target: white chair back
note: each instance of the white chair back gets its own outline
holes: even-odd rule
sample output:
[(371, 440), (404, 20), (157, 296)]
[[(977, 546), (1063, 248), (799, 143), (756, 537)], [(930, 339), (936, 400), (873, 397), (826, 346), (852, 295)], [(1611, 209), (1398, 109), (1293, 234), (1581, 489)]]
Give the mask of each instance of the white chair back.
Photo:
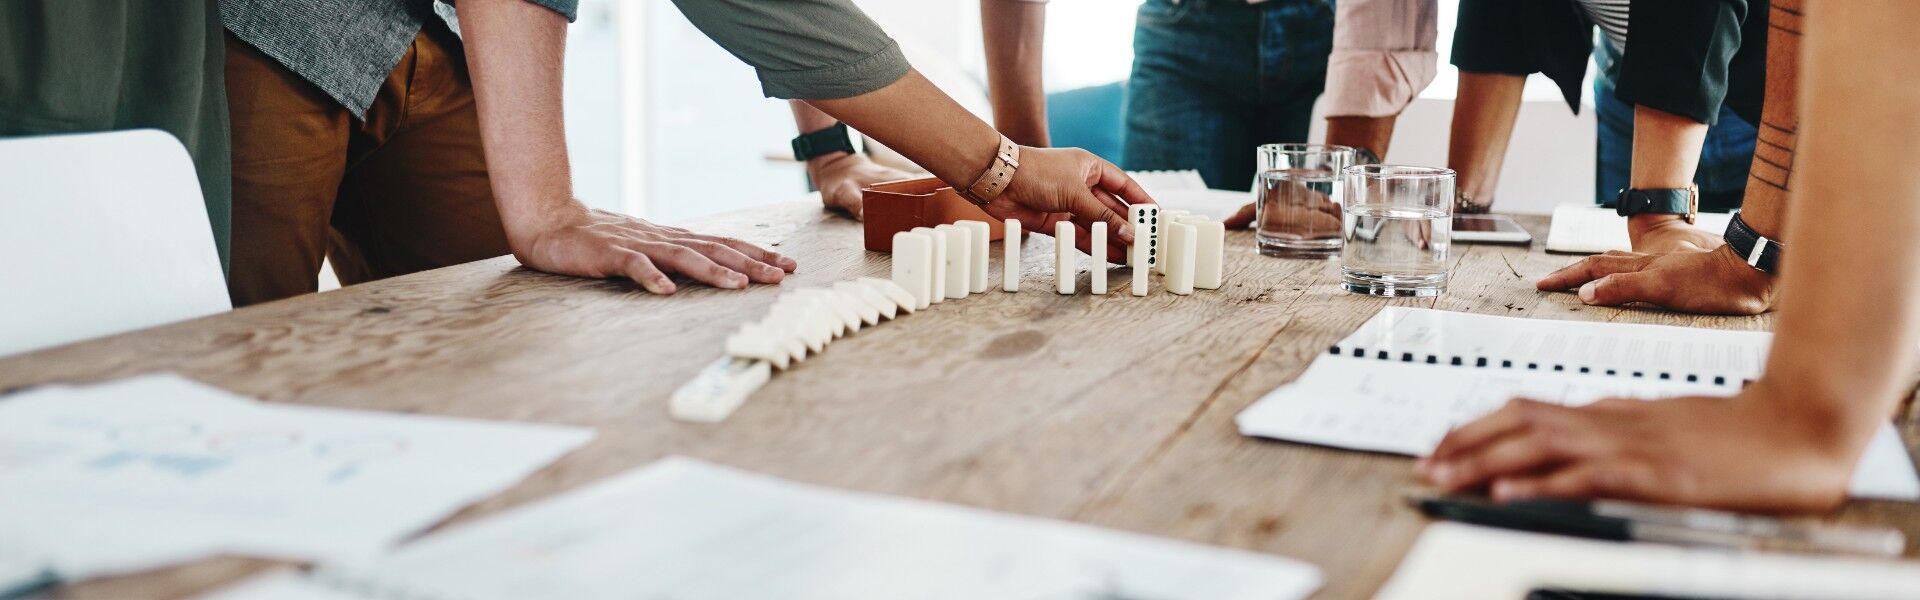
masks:
[(184, 147), (172, 135), (156, 130), (129, 131), (0, 139), (0, 356), (28, 351), (228, 311), (231, 306), (195, 169)]

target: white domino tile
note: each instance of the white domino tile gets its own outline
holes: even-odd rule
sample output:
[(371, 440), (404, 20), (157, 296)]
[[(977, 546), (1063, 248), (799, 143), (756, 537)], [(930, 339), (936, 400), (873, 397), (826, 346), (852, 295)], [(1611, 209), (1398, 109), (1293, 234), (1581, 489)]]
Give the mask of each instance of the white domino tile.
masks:
[(988, 279), (990, 248), (990, 226), (987, 222), (972, 220), (960, 220), (956, 224), (968, 230), (972, 235), (970, 241), (971, 258), (970, 262), (971, 270), (969, 277), (969, 293), (982, 293), (987, 291), (990, 283)]
[(1018, 292), (1022, 271), (1021, 250), (1023, 245), (1021, 223), (1018, 219), (1007, 219), (1005, 223), (1005, 235), (1003, 239), (1003, 292)]
[(1075, 230), (1071, 222), (1062, 220), (1056, 223), (1054, 236), (1056, 245), (1055, 262), (1055, 273), (1058, 294), (1074, 294), (1078, 274), (1074, 258)]
[(836, 336), (842, 336), (856, 332), (864, 325), (857, 311), (838, 294), (828, 288), (805, 288), (795, 292), (813, 297), (818, 303), (825, 306), (831, 315), (839, 320), (839, 326), (836, 331)]
[(767, 362), (724, 357), (702, 370), (690, 381), (675, 391), (669, 402), (669, 413), (672, 418), (683, 421), (710, 423), (723, 421), (743, 404), (747, 397), (766, 383), (771, 376), (771, 368)]
[(743, 325), (725, 340), (725, 351), (730, 355), (737, 358), (764, 360), (781, 370), (789, 367), (791, 356), (787, 351), (774, 343), (775, 335), (764, 326), (756, 322)]
[(1097, 295), (1103, 295), (1108, 292), (1107, 283), (1107, 222), (1093, 222), (1090, 228), (1090, 293)]
[(1188, 214), (1184, 209), (1160, 209), (1156, 207), (1154, 213), (1156, 220), (1155, 226), (1159, 231), (1156, 241), (1155, 249), (1161, 258), (1152, 262), (1154, 274), (1163, 276), (1167, 274), (1169, 265), (1168, 261), (1172, 258), (1167, 243), (1162, 242), (1168, 238), (1168, 226), (1178, 221), (1179, 217)]
[(946, 267), (947, 262), (946, 251), (948, 247), (945, 241), (945, 233), (932, 228), (924, 227), (917, 227), (912, 230), (927, 235), (932, 245), (932, 266), (930, 279), (929, 294), (931, 304), (939, 304), (944, 302), (946, 298), (946, 282), (947, 278)]
[(1168, 253), (1164, 262), (1168, 271), (1163, 283), (1169, 292), (1178, 295), (1189, 295), (1193, 292), (1195, 240), (1197, 229), (1189, 223), (1172, 222), (1166, 229), (1169, 234), (1167, 238)]
[(1188, 221), (1197, 228), (1194, 255), (1194, 287), (1201, 289), (1218, 289), (1223, 285), (1224, 223), (1217, 221), (1204, 220), (1196, 222)]
[(892, 301), (887, 299), (877, 291), (859, 283), (850, 281), (841, 281), (834, 284), (832, 289), (858, 310), (865, 325), (869, 326), (876, 325), (883, 317), (889, 319), (894, 316), (896, 307)]
[(917, 308), (925, 308), (931, 301), (931, 280), (934, 275), (934, 256), (931, 237), (917, 230), (897, 233), (893, 236), (892, 269), (892, 282), (909, 291)]
[(1155, 261), (1155, 250), (1159, 234), (1157, 226), (1158, 207), (1154, 205), (1134, 205), (1129, 207), (1129, 220), (1135, 232), (1135, 241), (1130, 249), (1128, 264), (1132, 267), (1131, 278), (1131, 291), (1134, 296), (1147, 296), (1149, 289), (1151, 267)]
[(951, 224), (935, 227), (936, 232), (945, 236), (945, 298), (950, 299), (965, 299), (970, 293), (971, 286), (970, 282), (972, 269), (971, 262), (972, 255), (971, 250), (972, 234), (966, 228)]
[[(895, 303), (899, 313), (911, 314), (918, 308), (923, 307), (908, 289), (893, 281), (872, 277), (861, 277), (857, 282), (877, 291), (883, 296)], [(893, 317), (895, 313), (888, 313), (889, 318)]]

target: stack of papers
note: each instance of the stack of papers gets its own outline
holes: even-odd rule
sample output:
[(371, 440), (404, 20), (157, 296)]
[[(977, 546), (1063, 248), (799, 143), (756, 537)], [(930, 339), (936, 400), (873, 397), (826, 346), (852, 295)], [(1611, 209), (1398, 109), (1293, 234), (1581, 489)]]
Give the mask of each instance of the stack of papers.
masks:
[(1196, 170), (1179, 170), (1175, 171), (1130, 171), (1129, 175), (1160, 205), (1167, 208), (1184, 210), (1219, 221), (1224, 221), (1252, 200), (1250, 192), (1209, 189)]
[(140, 570), (225, 553), (312, 561), (365, 559), (475, 501), (489, 497), (590, 439), (590, 429), (492, 422), (260, 403), (166, 373), (89, 386), (43, 388), (0, 399), (0, 491), (0, 528), (22, 547), (34, 548), (66, 580)]
[(1427, 527), (1374, 600), (1474, 600), (1523, 598), (1532, 589), (1547, 588), (1669, 597), (1786, 600), (1902, 600), (1914, 598), (1920, 587), (1920, 566), (1888, 560), (1684, 548), (1657, 544), (1599, 541), (1442, 522)]
[(932, 598), (1294, 600), (1313, 592), (1322, 581), (1315, 566), (1284, 558), (1159, 539), (1080, 525), (912, 500), (802, 485), (682, 458), (670, 458), (574, 492), (430, 536), (376, 563), (325, 568), (312, 575), (285, 573), (245, 582), (211, 596), (218, 600), (265, 600), (379, 598), (672, 598), (680, 600), (762, 598), (838, 600)]

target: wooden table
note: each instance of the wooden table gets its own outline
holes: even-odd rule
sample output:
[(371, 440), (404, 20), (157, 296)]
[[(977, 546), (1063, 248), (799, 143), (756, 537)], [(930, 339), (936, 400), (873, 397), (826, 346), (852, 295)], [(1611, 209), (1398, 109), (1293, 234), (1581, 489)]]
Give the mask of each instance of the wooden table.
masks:
[[(166, 369), (268, 401), (597, 427), (595, 442), (503, 494), (460, 513), (454, 520), (471, 519), (585, 484), (672, 454), (693, 456), (796, 480), (1055, 518), (1305, 559), (1325, 569), (1324, 598), (1364, 598), (1384, 582), (1424, 522), (1400, 500), (1413, 483), (1409, 459), (1245, 438), (1231, 423), (1237, 412), (1297, 374), (1325, 348), (1389, 304), (1527, 317), (1763, 329), (1771, 318), (1725, 318), (1585, 307), (1572, 294), (1535, 292), (1532, 282), (1571, 259), (1527, 248), (1457, 244), (1451, 288), (1438, 299), (1387, 301), (1337, 290), (1337, 262), (1284, 260), (1255, 255), (1248, 232), (1229, 234), (1225, 287), (1184, 298), (1162, 293), (1132, 298), (1121, 276), (1105, 298), (1084, 293), (1067, 297), (1053, 293), (1050, 238), (1028, 239), (1022, 293), (988, 292), (859, 332), (768, 384), (728, 421), (715, 425), (685, 424), (666, 417), (668, 394), (721, 353), (723, 339), (736, 324), (758, 317), (783, 290), (890, 272), (886, 255), (861, 251), (859, 225), (798, 202), (724, 215), (692, 224), (699, 230), (745, 237), (797, 258), (802, 268), (784, 284), (731, 292), (691, 286), (671, 298), (649, 295), (627, 282), (570, 279), (522, 269), (508, 256), (240, 310), (232, 313), (0, 360), (0, 390), (44, 383), (95, 381)], [(155, 573), (95, 582), (63, 590), (70, 597), (186, 596), (272, 565), (263, 561), (225, 557)], [(1830, 519), (1895, 525), (1920, 538), (1920, 505), (1857, 501)], [(1910, 415), (1899, 424), (1911, 447), (1919, 437)], [(1544, 240), (1544, 218), (1524, 222)]]

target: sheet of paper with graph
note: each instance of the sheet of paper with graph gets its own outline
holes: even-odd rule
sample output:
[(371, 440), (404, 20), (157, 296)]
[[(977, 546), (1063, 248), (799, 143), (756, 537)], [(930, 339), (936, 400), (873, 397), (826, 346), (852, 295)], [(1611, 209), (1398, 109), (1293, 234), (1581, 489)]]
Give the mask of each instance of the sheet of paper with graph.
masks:
[(218, 552), (313, 560), (350, 560), (373, 554), (469, 504), (502, 490), (591, 438), (590, 429), (493, 422), (261, 403), (167, 373), (81, 387), (47, 387), (0, 398), (0, 490), (34, 490), (0, 495), (0, 528), (43, 552), (63, 577), (72, 578), (142, 569)]

